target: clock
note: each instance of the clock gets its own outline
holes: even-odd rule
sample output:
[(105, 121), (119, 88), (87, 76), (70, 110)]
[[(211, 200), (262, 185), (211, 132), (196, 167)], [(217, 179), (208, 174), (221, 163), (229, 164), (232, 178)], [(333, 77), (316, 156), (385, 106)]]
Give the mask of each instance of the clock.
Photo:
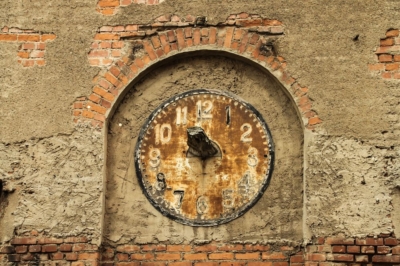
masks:
[(272, 175), (274, 159), (274, 146), (269, 128), (259, 112), (252, 106), (233, 94), (226, 92), (202, 89), (189, 91), (171, 98), (160, 105), (150, 116), (141, 129), (134, 153), (137, 178), (144, 194), (153, 206), (164, 215), (180, 223), (193, 226), (213, 226), (228, 222), (242, 215), (259, 200), (268, 186)]

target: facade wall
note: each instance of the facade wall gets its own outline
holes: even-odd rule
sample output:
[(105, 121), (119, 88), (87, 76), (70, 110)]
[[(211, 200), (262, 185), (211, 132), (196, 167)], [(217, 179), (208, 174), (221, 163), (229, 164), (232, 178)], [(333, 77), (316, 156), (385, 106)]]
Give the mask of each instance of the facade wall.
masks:
[[(57, 2), (5, 0), (0, 9), (0, 50), (0, 102), (0, 265), (234, 265), (400, 265), (399, 237), (400, 233), (400, 182), (397, 164), (399, 159), (398, 100), (400, 62), (399, 9), (397, 1), (331, 1), (325, 4), (307, 1), (229, 1), (225, 2), (169, 0), (159, 1), (104, 0)], [(133, 158), (133, 150), (142, 124), (157, 106), (175, 94), (198, 88), (219, 89), (236, 94), (259, 110), (269, 125), (276, 145), (276, 161), (271, 183), (259, 202), (244, 215), (227, 224), (206, 228), (181, 225), (159, 213), (146, 199), (138, 185)]]

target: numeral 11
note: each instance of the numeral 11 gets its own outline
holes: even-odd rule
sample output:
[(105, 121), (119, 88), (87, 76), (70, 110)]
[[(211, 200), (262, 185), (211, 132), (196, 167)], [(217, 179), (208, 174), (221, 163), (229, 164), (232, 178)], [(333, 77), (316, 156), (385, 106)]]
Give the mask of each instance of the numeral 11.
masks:
[(186, 106), (182, 108), (181, 107), (177, 107), (176, 110), (176, 115), (177, 113), (176, 120), (176, 124), (179, 125), (186, 125), (187, 123), (187, 106)]

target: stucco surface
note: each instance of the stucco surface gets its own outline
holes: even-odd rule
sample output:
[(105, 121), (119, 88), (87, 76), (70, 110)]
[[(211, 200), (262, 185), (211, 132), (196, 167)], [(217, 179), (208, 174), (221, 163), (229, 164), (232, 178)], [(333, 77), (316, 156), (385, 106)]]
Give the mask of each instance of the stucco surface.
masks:
[[(71, 235), (85, 232), (100, 240), (103, 200), (105, 196), (108, 219), (121, 208), (119, 201), (130, 208), (122, 213), (127, 222), (134, 216), (147, 220), (152, 220), (151, 224), (130, 224), (127, 230), (118, 231), (111, 221), (105, 234), (112, 241), (188, 241), (192, 239), (224, 239), (263, 240), (274, 238), (300, 239), (303, 231), (305, 239), (315, 235), (328, 235), (342, 233), (352, 235), (399, 231), (400, 221), (398, 210), (400, 206), (398, 166), (399, 126), (399, 81), (385, 81), (378, 75), (368, 71), (368, 64), (376, 62), (374, 51), (389, 28), (399, 28), (400, 3), (395, 0), (378, 1), (366, 0), (349, 1), (337, 0), (327, 2), (286, 0), (274, 1), (253, 1), (167, 0), (160, 4), (151, 6), (133, 4), (119, 9), (116, 15), (107, 17), (96, 12), (96, 0), (55, 1), (3, 0), (0, 9), (0, 28), (6, 26), (57, 34), (57, 38), (46, 46), (46, 67), (23, 68), (17, 61), (18, 42), (0, 42), (0, 179), (6, 183), (7, 197), (5, 207), (1, 212), (1, 240), (5, 241), (14, 234), (23, 233), (36, 228), (52, 234)], [(139, 128), (150, 111), (169, 96), (192, 87), (212, 84), (239, 94), (268, 116), (284, 115), (288, 122), (272, 124), (270, 129), (287, 131), (296, 126), (291, 136), (280, 143), (282, 154), (295, 150), (295, 155), (279, 159), (275, 162), (284, 169), (294, 170), (290, 176), (299, 179), (278, 189), (284, 177), (274, 178), (270, 188), (275, 192), (269, 194), (247, 214), (255, 223), (235, 221), (219, 229), (195, 229), (182, 226), (175, 227), (174, 222), (165, 220), (147, 203), (135, 185), (132, 163), (128, 160)], [(169, 67), (171, 76), (180, 82), (165, 83), (168, 90), (147, 89), (139, 86), (158, 86), (162, 80), (167, 81), (167, 69), (151, 73), (133, 86), (138, 90), (127, 94), (113, 119), (132, 128), (119, 137), (113, 124), (102, 132), (77, 126), (72, 120), (72, 105), (77, 97), (90, 95), (98, 68), (90, 66), (87, 57), (95, 33), (103, 25), (147, 24), (163, 14), (206, 16), (209, 24), (214, 25), (225, 20), (229, 15), (243, 12), (262, 15), (262, 17), (282, 21), (285, 27), (285, 35), (276, 42), (277, 53), (286, 59), (288, 72), (303, 86), (308, 87), (314, 110), (323, 121), (314, 133), (306, 132), (306, 146), (301, 146), (302, 132), (298, 129), (299, 121), (292, 104), (283, 93), (279, 108), (270, 110), (259, 101), (261, 83), (253, 82), (251, 86), (239, 90), (240, 81), (247, 69), (238, 70), (244, 64), (221, 62), (227, 64), (220, 72), (212, 72), (213, 82), (195, 72), (189, 77), (184, 69), (185, 65), (191, 69), (190, 61)], [(112, 157), (106, 164), (117, 168), (107, 172), (107, 191), (113, 191), (111, 195), (103, 195), (104, 135), (115, 134), (116, 138), (107, 137), (110, 144), (120, 137), (124, 158)], [(132, 111), (127, 120), (118, 120), (118, 113), (128, 106), (132, 97)], [(302, 202), (301, 192), (303, 188), (300, 178), (306, 180), (304, 216), (297, 212)], [(156, 226), (169, 229), (157, 239), (150, 238), (157, 232), (150, 231)], [(127, 181), (120, 187), (114, 184), (113, 176), (124, 177)], [(282, 217), (283, 221), (261, 219), (260, 215), (265, 213), (269, 217)], [(137, 201), (131, 202), (124, 197), (130, 190)], [(293, 160), (296, 165), (305, 165), (303, 177), (300, 168), (292, 169)], [(232, 235), (231, 228), (241, 226), (244, 230)], [(209, 73), (208, 63), (203, 62), (202, 71)], [(139, 226), (144, 233), (140, 236), (133, 226)], [(294, 211), (285, 216), (283, 211), (290, 207)], [(155, 79), (164, 70), (164, 79)], [(297, 152), (304, 149), (305, 157)], [(108, 144), (107, 150), (116, 148)]]

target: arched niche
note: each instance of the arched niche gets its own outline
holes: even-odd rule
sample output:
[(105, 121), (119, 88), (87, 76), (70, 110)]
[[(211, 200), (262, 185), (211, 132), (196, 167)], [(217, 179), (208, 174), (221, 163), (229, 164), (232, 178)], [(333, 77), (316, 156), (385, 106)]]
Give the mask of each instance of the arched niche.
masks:
[[(246, 59), (220, 51), (198, 51), (174, 56), (153, 65), (136, 77), (123, 92), (111, 109), (107, 119), (106, 176), (105, 208), (103, 230), (103, 243), (107, 245), (121, 244), (166, 243), (185, 243), (211, 241), (234, 242), (255, 242), (262, 243), (282, 240), (301, 243), (303, 236), (303, 132), (304, 128), (301, 117), (294, 101), (281, 83), (266, 69)], [(136, 176), (133, 155), (136, 142), (140, 129), (152, 111), (167, 99), (179, 93), (197, 88), (204, 88), (231, 92), (253, 105), (262, 115), (270, 128), (275, 145), (275, 167), (269, 187), (257, 204), (242, 216), (228, 223), (214, 227), (194, 227), (183, 225), (163, 216), (148, 201), (142, 192)]]

